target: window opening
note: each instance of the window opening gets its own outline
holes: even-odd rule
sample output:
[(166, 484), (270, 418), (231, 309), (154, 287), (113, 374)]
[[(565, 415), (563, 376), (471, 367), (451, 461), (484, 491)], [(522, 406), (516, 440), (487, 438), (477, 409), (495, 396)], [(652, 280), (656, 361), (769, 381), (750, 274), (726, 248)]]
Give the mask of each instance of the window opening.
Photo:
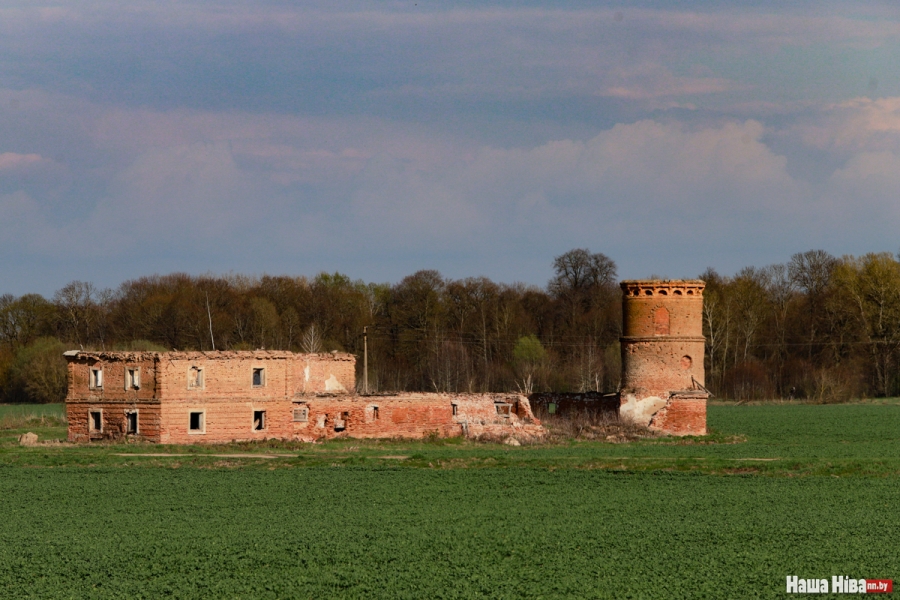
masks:
[(335, 420), (334, 427), (335, 431), (341, 431), (345, 429), (347, 425), (347, 421), (349, 420), (349, 412), (341, 412)]
[(511, 405), (503, 403), (495, 403), (496, 414), (504, 416), (509, 416), (511, 413)]
[(140, 388), (140, 368), (134, 368), (130, 367), (125, 369), (125, 389), (134, 389), (136, 390)]
[(556, 403), (548, 403), (548, 414), (555, 414), (557, 409), (557, 407)]
[(89, 418), (90, 430), (96, 432), (102, 432), (102, 411), (89, 411)]
[(103, 373), (102, 369), (91, 369), (90, 382), (90, 387), (93, 389), (98, 389), (102, 388), (103, 382)]
[(137, 411), (134, 411), (126, 413), (126, 434), (136, 435), (138, 432), (138, 415)]
[(203, 369), (196, 367), (190, 367), (188, 375), (188, 385), (189, 389), (199, 389), (204, 387)]
[(199, 411), (197, 412), (191, 412), (189, 420), (189, 431), (196, 433), (201, 433), (205, 431), (205, 425), (204, 412)]
[(305, 405), (301, 407), (297, 407), (293, 409), (293, 422), (308, 422), (309, 410)]
[(457, 416), (458, 412), (458, 405), (456, 404), (452, 404), (452, 414), (453, 416)]
[(252, 376), (252, 383), (253, 387), (261, 387), (265, 385), (264, 368), (254, 368)]
[(373, 406), (373, 420), (378, 420), (379, 418), (379, 407), (377, 406)]
[(256, 431), (261, 431), (265, 429), (266, 425), (265, 421), (266, 417), (266, 411), (254, 411), (253, 416), (253, 429)]

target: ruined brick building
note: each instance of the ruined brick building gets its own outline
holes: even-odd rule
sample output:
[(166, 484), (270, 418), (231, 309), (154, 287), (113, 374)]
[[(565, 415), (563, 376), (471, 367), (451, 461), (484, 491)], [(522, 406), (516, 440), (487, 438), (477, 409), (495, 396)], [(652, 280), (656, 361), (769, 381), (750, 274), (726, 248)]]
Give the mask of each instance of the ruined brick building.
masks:
[(703, 385), (705, 340), (702, 331), (702, 295), (705, 283), (699, 280), (633, 280), (622, 282), (623, 300), (623, 334), (621, 338), (622, 368), (619, 414), (656, 430), (676, 435), (706, 435), (706, 405), (709, 394)]
[(131, 438), (172, 444), (221, 443), (239, 440), (287, 439), (309, 441), (343, 435), (354, 437), (405, 437), (481, 435), (528, 437), (545, 433), (532, 413), (527, 398), (516, 394), (401, 394), (366, 397), (355, 393), (355, 357), (346, 353), (298, 354), (283, 351), (157, 352), (106, 352), (72, 351), (65, 353), (68, 365), (68, 393), (66, 402), (70, 442)]
[[(271, 439), (312, 440), (337, 436), (418, 438), (431, 434), (451, 436), (541, 437), (545, 432), (526, 397), (518, 394), (454, 394), (408, 393), (375, 396), (356, 394), (355, 357), (344, 353), (306, 354), (279, 351), (150, 352), (67, 351), (68, 391), (66, 402), (70, 442), (132, 437), (162, 443), (187, 444)], [(656, 430), (676, 435), (705, 435), (707, 392), (704, 387), (704, 339), (702, 335), (702, 281), (623, 281), (622, 385), (618, 396), (593, 403), (598, 410), (608, 410)]]

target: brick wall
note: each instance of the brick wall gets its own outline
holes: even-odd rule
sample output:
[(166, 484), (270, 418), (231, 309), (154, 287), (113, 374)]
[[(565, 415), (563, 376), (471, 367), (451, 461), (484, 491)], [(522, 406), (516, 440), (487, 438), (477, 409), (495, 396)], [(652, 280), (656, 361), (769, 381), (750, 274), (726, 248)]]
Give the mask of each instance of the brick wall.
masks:
[[(162, 425), (158, 442), (175, 444), (212, 443), (225, 443), (233, 441), (262, 440), (274, 438), (281, 439), (289, 439), (293, 438), (290, 423), (291, 402), (283, 398), (279, 399), (244, 401), (218, 398), (201, 401), (165, 401), (161, 403), (162, 411)], [(192, 430), (191, 413), (198, 413), (202, 416), (197, 428)], [(262, 429), (257, 429), (255, 417), (259, 412), (263, 413)]]
[(355, 356), (344, 353), (322, 353), (318, 354), (296, 354), (293, 365), (294, 373), (294, 393), (306, 394), (321, 393), (356, 393)]
[[(183, 402), (207, 401), (211, 399), (222, 400), (264, 400), (274, 398), (285, 398), (291, 393), (292, 385), (290, 378), (293, 372), (291, 368), (292, 353), (259, 351), (255, 352), (223, 352), (205, 353), (195, 352), (161, 353), (159, 362), (160, 380), (158, 395), (159, 399)], [(259, 385), (254, 385), (254, 372), (256, 368), (260, 370)]]
[[(69, 416), (69, 440), (76, 441), (119, 438), (126, 432), (125, 411), (138, 411), (140, 437), (162, 442), (189, 443), (196, 441), (227, 441), (239, 439), (291, 438), (293, 434), (291, 397), (308, 392), (351, 393), (355, 390), (355, 357), (348, 354), (298, 354), (275, 351), (238, 352), (66, 352), (68, 375), (67, 412)], [(190, 412), (204, 412), (208, 430), (205, 435), (190, 431)], [(266, 411), (266, 424), (261, 431), (253, 427), (254, 411)], [(91, 409), (102, 414), (102, 425), (95, 430), (88, 419)], [(92, 370), (102, 371), (101, 386), (93, 385)], [(133, 376), (127, 376), (129, 369), (137, 373), (137, 387)], [(253, 372), (260, 369), (255, 381)]]
[(622, 388), (643, 395), (666, 395), (670, 391), (692, 389), (694, 379), (702, 384), (704, 380), (703, 373), (704, 342), (702, 338), (693, 340), (683, 339), (661, 338), (651, 340), (622, 338)]
[[(155, 353), (137, 352), (71, 352), (66, 354), (68, 386), (66, 402), (69, 441), (88, 441), (92, 439), (120, 439), (126, 436), (126, 412), (138, 412), (138, 438), (155, 439), (159, 435), (159, 407), (156, 397), (158, 371)], [(88, 417), (91, 411), (101, 413), (101, 426), (94, 429)], [(102, 386), (95, 386), (92, 382), (92, 370), (102, 371)], [(126, 378), (126, 372), (129, 368), (137, 373), (137, 382), (133, 378)]]
[[(242, 402), (229, 399), (209, 399), (204, 402), (163, 402), (159, 442), (176, 444), (215, 443), (276, 438), (309, 441), (339, 437), (372, 438), (421, 438), (430, 435), (445, 437), (464, 435), (484, 435), (528, 437), (542, 436), (544, 432), (538, 420), (534, 418), (526, 398), (516, 395), (496, 395), (404, 394), (389, 396), (365, 396), (342, 394), (295, 396), (290, 399)], [(190, 412), (203, 412), (203, 427), (198, 431), (190, 431)], [(254, 429), (254, 411), (265, 411), (265, 427), (261, 430)]]
[[(154, 399), (157, 379), (156, 353), (129, 352), (115, 353), (88, 353), (80, 352), (75, 355), (67, 354), (68, 386), (67, 398), (76, 399), (135, 401)], [(126, 386), (126, 369), (138, 369), (139, 387)], [(102, 370), (102, 387), (91, 386), (91, 370)]]
[[(275, 438), (309, 440), (342, 436), (418, 438), (433, 434), (443, 437), (458, 435), (539, 436), (544, 434), (525, 397), (514, 394), (403, 394), (388, 396), (360, 396), (355, 393), (355, 357), (347, 354), (295, 354), (288, 352), (260, 351), (252, 352), (192, 352), (136, 353), (67, 352), (70, 382), (67, 400), (70, 440), (117, 439), (126, 435), (129, 411), (138, 413), (138, 436), (153, 441), (178, 444), (214, 443)], [(140, 386), (126, 389), (127, 369), (140, 369)], [(103, 369), (103, 386), (90, 386), (90, 369)], [(101, 422), (98, 428), (89, 415), (92, 411), (100, 414)]]
[(707, 435), (706, 423), (707, 401), (705, 397), (689, 398), (681, 398), (677, 396), (669, 399), (668, 404), (655, 414), (650, 424), (650, 428), (665, 432), (674, 435)]
[[(74, 401), (66, 403), (66, 409), (68, 424), (68, 442), (85, 442), (93, 440), (119, 440), (127, 437), (127, 413), (137, 413), (137, 434), (128, 436), (139, 440), (158, 441), (160, 430), (160, 404), (155, 402), (83, 401)], [(101, 416), (101, 427), (95, 430), (90, 419), (90, 412), (99, 412)]]

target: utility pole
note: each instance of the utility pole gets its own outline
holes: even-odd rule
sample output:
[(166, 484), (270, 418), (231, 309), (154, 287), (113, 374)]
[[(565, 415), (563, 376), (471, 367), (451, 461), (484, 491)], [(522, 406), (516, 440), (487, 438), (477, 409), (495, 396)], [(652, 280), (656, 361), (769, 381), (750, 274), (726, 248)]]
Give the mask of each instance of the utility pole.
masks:
[(368, 374), (367, 351), (367, 332), (368, 326), (364, 326), (364, 372), (363, 376), (364, 382), (364, 395), (368, 395), (369, 392), (368, 387)]
[(206, 294), (206, 304), (208, 315), (209, 328), (212, 346), (212, 350), (215, 351), (215, 347), (214, 340), (212, 323), (211, 318), (211, 314), (208, 296), (208, 291)]

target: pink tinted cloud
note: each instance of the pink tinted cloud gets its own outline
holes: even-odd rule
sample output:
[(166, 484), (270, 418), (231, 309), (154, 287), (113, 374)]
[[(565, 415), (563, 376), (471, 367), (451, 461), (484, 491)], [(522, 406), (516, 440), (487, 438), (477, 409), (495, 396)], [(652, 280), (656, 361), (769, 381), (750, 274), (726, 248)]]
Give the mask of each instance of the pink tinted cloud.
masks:
[(22, 154), (11, 152), (5, 152), (0, 155), (0, 170), (16, 170), (29, 167), (47, 161), (38, 154)]

